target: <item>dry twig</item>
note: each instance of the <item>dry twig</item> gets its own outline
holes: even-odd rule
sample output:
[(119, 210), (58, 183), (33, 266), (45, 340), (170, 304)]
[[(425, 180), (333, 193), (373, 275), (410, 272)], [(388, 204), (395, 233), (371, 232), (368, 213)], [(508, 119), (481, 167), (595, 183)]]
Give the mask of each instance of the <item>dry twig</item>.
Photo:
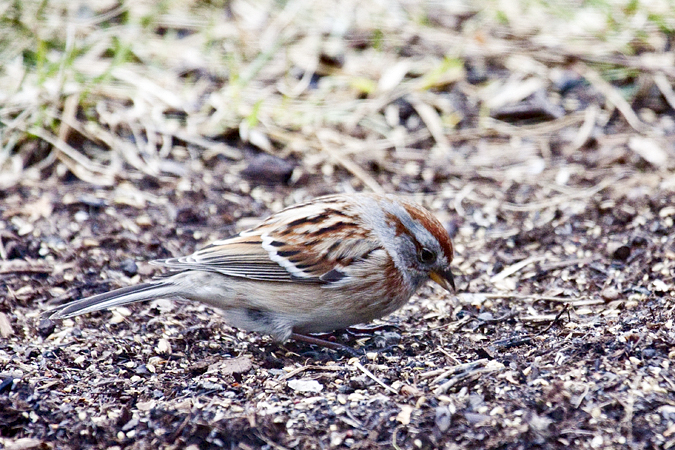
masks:
[(387, 390), (395, 394), (398, 394), (398, 391), (387, 385), (378, 378), (371, 372), (366, 368), (357, 361), (359, 360), (354, 360), (353, 365), (378, 384)]

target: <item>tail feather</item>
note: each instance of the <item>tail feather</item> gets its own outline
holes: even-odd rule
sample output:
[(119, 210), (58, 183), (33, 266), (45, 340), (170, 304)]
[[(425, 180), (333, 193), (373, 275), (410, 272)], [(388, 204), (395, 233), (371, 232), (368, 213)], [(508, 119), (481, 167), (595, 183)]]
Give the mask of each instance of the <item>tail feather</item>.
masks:
[(50, 319), (64, 319), (91, 312), (132, 303), (151, 300), (158, 298), (175, 295), (175, 287), (173, 283), (167, 280), (125, 287), (112, 291), (96, 295), (63, 305), (48, 312)]

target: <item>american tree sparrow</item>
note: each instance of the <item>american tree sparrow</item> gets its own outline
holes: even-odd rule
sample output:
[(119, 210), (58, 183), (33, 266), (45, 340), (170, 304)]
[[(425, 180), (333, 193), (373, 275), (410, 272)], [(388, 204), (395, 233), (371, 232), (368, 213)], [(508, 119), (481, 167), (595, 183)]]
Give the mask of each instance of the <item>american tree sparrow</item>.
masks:
[(199, 301), (221, 310), (229, 324), (240, 329), (268, 334), (281, 343), (289, 338), (336, 348), (344, 347), (305, 334), (332, 331), (385, 316), (403, 306), (429, 277), (448, 291), (455, 289), (450, 267), (454, 253), (450, 237), (439, 221), (428, 211), (415, 203), (393, 196), (360, 193), (325, 196), (289, 207), (271, 216), (255, 227), (230, 238), (217, 241), (189, 256), (152, 261), (176, 273), (167, 277), (89, 297), (59, 307), (49, 312), (51, 319), (61, 319), (116, 306), (166, 297)]

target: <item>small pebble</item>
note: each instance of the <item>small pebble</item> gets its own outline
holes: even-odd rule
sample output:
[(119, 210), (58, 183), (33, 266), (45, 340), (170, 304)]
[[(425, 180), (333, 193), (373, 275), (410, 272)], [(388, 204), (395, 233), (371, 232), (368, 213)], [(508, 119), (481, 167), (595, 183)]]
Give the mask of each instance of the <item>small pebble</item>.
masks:
[(260, 154), (252, 160), (249, 164), (241, 173), (244, 178), (253, 181), (257, 184), (272, 185), (283, 184), (287, 184), (291, 178), (295, 165), (283, 159), (267, 154)]
[(158, 342), (156, 349), (157, 353), (163, 354), (167, 354), (171, 353), (171, 346), (168, 340), (164, 338), (161, 338)]
[(133, 259), (126, 259), (120, 263), (120, 268), (122, 271), (127, 277), (131, 277), (137, 274), (138, 272), (138, 267), (136, 263)]
[(477, 317), (477, 319), (484, 321), (489, 321), (494, 319), (494, 317), (492, 313), (488, 312), (483, 312), (485, 313), (480, 313)]
[(435, 415), (435, 423), (437, 427), (442, 433), (448, 430), (451, 424), (452, 420), (452, 414), (450, 410), (447, 406), (440, 406), (436, 408)]
[(80, 223), (84, 222), (89, 219), (89, 214), (86, 212), (81, 210), (76, 213), (75, 213), (74, 217), (75, 221)]
[(46, 337), (53, 333), (55, 329), (56, 324), (51, 319), (45, 318), (40, 320), (37, 326), (37, 330), (41, 337)]
[(629, 247), (630, 246), (622, 245), (615, 250), (612, 255), (613, 259), (622, 261), (626, 261), (630, 256), (631, 252), (631, 248)]
[(0, 383), (0, 394), (10, 391), (12, 387), (14, 382), (14, 378), (12, 377), (7, 377), (9, 378), (4, 378)]
[(611, 301), (618, 300), (620, 297), (620, 293), (616, 288), (612, 287), (608, 287), (604, 289), (603, 289), (601, 293), (601, 297), (605, 300), (607, 301)]

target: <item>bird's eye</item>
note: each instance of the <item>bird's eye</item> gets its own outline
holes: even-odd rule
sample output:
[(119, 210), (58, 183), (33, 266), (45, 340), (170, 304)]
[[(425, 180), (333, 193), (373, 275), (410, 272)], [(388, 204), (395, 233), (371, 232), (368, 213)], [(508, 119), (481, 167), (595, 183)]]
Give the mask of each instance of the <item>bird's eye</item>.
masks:
[(426, 248), (422, 248), (419, 252), (418, 254), (418, 258), (421, 263), (428, 264), (435, 262), (437, 257), (435, 252)]

